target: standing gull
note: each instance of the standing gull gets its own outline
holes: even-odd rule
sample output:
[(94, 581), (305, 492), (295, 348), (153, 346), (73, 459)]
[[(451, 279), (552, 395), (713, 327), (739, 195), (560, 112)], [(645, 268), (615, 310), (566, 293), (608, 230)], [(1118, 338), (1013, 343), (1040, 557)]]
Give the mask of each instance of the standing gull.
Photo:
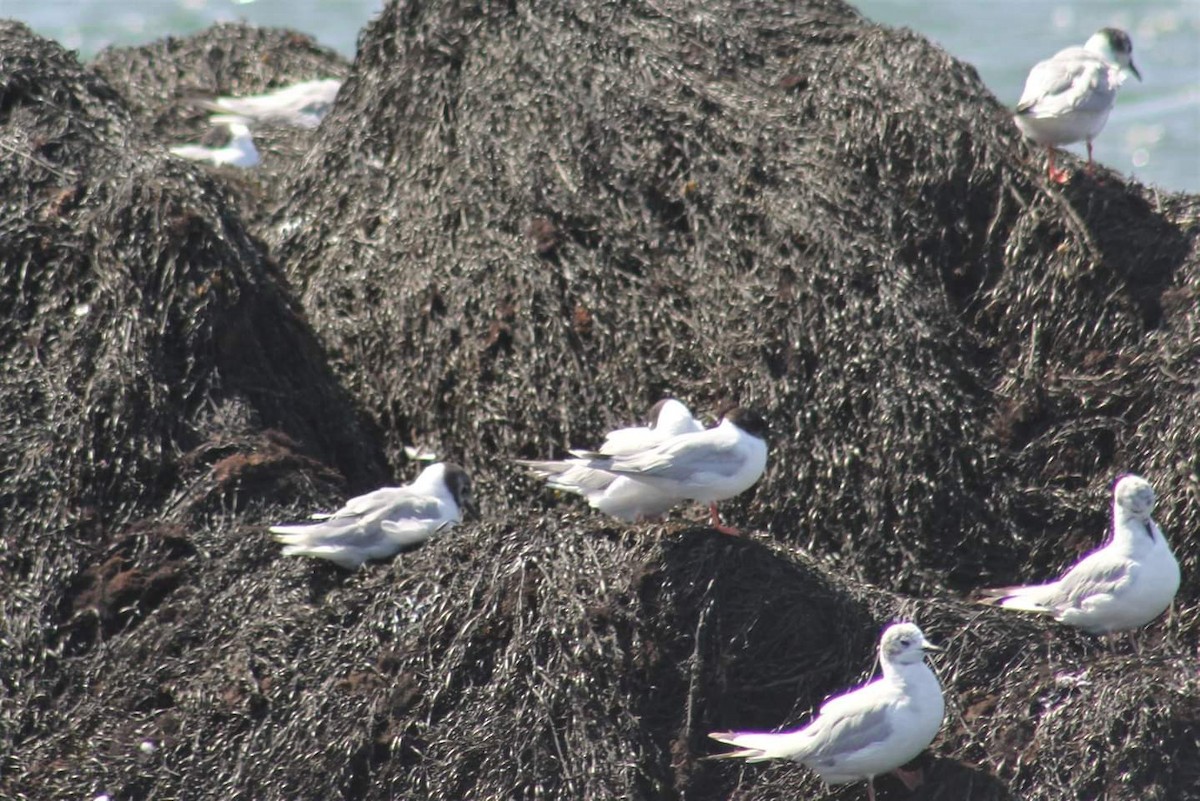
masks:
[(883, 675), (867, 684), (823, 703), (816, 718), (798, 730), (774, 733), (752, 732), (715, 732), (708, 737), (739, 748), (714, 758), (744, 758), (750, 763), (782, 758), (799, 762), (815, 771), (826, 784), (838, 784), (867, 779), (869, 800), (875, 801), (874, 776), (893, 771), (913, 790), (918, 782), (899, 769), (920, 754), (933, 740), (941, 726), (945, 709), (941, 684), (925, 660), (925, 651), (939, 650), (928, 642), (918, 626), (910, 623), (895, 623), (884, 629), (878, 650)]
[(626, 477), (654, 488), (665, 495), (709, 504), (712, 526), (723, 533), (738, 535), (737, 529), (722, 525), (716, 502), (734, 497), (751, 487), (764, 474), (767, 454), (766, 421), (752, 410), (735, 407), (725, 413), (718, 425), (701, 431), (676, 435), (656, 444), (620, 454), (598, 453), (581, 455), (581, 465)]
[(1141, 76), (1132, 60), (1132, 44), (1127, 32), (1114, 28), (1104, 28), (1090, 37), (1082, 47), (1070, 47), (1035, 65), (1029, 74), (1014, 116), (1014, 121), (1027, 138), (1047, 147), (1049, 178), (1061, 184), (1069, 177), (1066, 171), (1055, 168), (1055, 147), (1085, 140), (1087, 144), (1089, 174), (1093, 167), (1092, 140), (1103, 128), (1114, 105), (1118, 89), (1126, 79), (1121, 69), (1128, 69), (1140, 82)]
[(1113, 535), (1106, 544), (1088, 554), (1057, 580), (1042, 584), (985, 589), (983, 603), (1019, 610), (1050, 615), (1060, 622), (1080, 628), (1091, 634), (1102, 634), (1139, 628), (1158, 617), (1171, 605), (1180, 583), (1179, 566), (1161, 530), (1151, 517), (1156, 498), (1152, 485), (1139, 475), (1123, 475), (1113, 489)]
[[(593, 508), (622, 520), (637, 522), (658, 518), (683, 499), (644, 482), (586, 466), (586, 459), (577, 458), (559, 461), (516, 461), (547, 482), (548, 486), (584, 497)], [(649, 425), (617, 429), (608, 434), (599, 451), (610, 454), (632, 454), (677, 435), (702, 431), (703, 427), (681, 401), (667, 398), (657, 402), (648, 415)]]
[(313, 523), (272, 526), (269, 530), (284, 547), (283, 556), (302, 555), (326, 559), (346, 569), (358, 569), (367, 559), (384, 559), (461, 522), (463, 509), (473, 508), (472, 487), (468, 474), (460, 467), (452, 463), (439, 462), (426, 467), (412, 484), (398, 487), (386, 487), (352, 499), (336, 512), (315, 514)]

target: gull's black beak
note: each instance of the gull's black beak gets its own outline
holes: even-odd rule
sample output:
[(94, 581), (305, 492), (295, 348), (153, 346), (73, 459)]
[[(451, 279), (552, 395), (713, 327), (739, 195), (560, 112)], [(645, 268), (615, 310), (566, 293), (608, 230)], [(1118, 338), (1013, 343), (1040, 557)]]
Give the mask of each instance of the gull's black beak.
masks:
[(1129, 69), (1141, 83), (1142, 79), (1139, 71), (1130, 59), (1129, 65)]

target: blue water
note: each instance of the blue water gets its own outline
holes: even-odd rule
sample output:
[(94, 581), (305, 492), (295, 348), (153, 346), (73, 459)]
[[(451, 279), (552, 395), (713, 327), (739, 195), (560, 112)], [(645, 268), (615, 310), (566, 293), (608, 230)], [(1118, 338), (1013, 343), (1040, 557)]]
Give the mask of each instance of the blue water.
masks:
[[(1200, 192), (1200, 0), (875, 0), (860, 0), (855, 5), (869, 18), (890, 25), (908, 27), (932, 39), (953, 55), (973, 64), (996, 96), (1007, 105), (1015, 104), (1030, 66), (1063, 47), (1082, 43), (1097, 29), (1109, 25), (1126, 29), (1134, 41), (1134, 59), (1145, 81), (1128, 80), (1106, 128), (1094, 145), (1097, 160), (1123, 173), (1165, 189)], [(244, 20), (260, 26), (283, 26), (309, 33), (320, 42), (353, 58), (359, 29), (383, 6), (383, 0), (63, 0), (0, 0), (0, 16), (21, 19), (35, 30), (88, 57), (108, 44), (139, 44), (167, 35), (187, 35), (218, 21)], [(1070, 149), (1083, 154), (1082, 145)]]
[[(1019, 97), (1030, 67), (1064, 47), (1082, 43), (1099, 28), (1110, 26), (1125, 29), (1133, 40), (1133, 60), (1144, 80), (1140, 83), (1131, 77), (1125, 84), (1105, 129), (1094, 143), (1095, 159), (1113, 169), (1164, 189), (1200, 192), (1200, 0), (1072, 0), (1063, 3), (1038, 0), (949, 1), (861, 0), (855, 4), (867, 17), (884, 24), (907, 27), (921, 33), (957, 57), (973, 64), (986, 84), (1002, 103), (1013, 107)], [(1067, 149), (1086, 156), (1083, 144)]]

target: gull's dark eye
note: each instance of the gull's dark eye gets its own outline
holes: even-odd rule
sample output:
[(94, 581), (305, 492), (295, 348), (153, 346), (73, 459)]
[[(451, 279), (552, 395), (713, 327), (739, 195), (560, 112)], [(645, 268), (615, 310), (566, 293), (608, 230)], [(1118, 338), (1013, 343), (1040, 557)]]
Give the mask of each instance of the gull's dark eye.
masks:
[(910, 646), (912, 641), (907, 638), (903, 638), (900, 640), (900, 644), (905, 647), (906, 647)]

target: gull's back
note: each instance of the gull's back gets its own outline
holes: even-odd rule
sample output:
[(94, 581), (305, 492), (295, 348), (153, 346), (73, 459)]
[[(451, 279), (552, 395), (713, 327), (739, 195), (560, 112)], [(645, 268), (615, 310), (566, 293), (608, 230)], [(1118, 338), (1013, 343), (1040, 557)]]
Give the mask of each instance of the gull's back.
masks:
[(1031, 70), (1016, 109), (1015, 120), (1028, 137), (1043, 145), (1063, 145), (1094, 138), (1102, 130), (1113, 107), (1122, 79), (1118, 68), (1084, 47), (1071, 47), (1038, 64)]
[(443, 528), (457, 523), (461, 516), (458, 506), (446, 492), (431, 492), (428, 487), (415, 485), (388, 487), (351, 499), (339, 510), (312, 523), (273, 526), (269, 529), (284, 546), (283, 555), (305, 555), (327, 559), (349, 569), (355, 569), (368, 559), (387, 558), (402, 548), (424, 541)]

